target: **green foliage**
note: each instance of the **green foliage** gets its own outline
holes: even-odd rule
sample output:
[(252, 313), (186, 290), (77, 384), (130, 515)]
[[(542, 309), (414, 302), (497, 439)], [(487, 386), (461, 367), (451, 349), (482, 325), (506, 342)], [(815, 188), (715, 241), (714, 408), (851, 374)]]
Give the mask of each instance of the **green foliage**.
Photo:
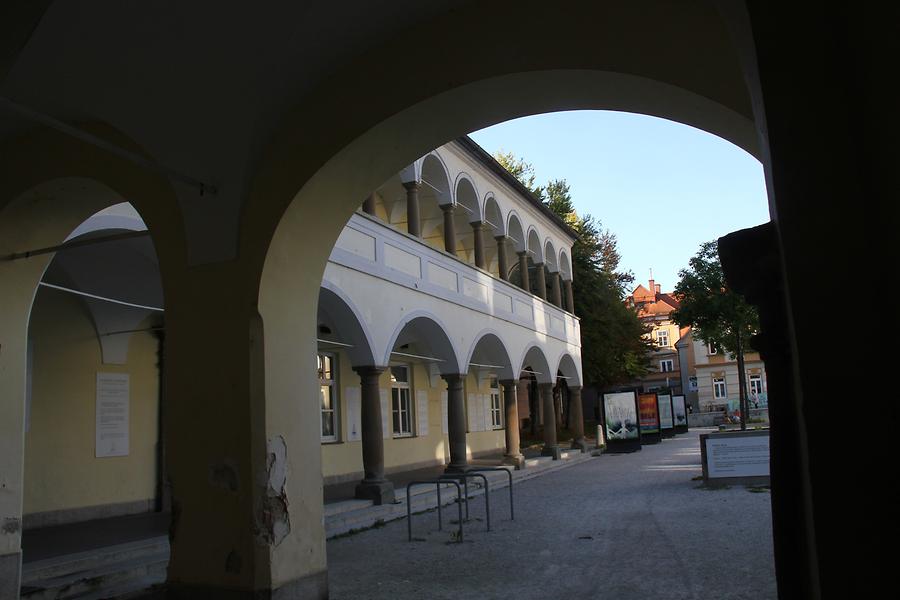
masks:
[(635, 311), (623, 303), (628, 288), (634, 279), (633, 274), (619, 271), (621, 256), (618, 251), (616, 236), (590, 215), (579, 216), (575, 209), (570, 187), (565, 179), (555, 179), (540, 187), (535, 186), (534, 166), (508, 152), (498, 154), (494, 157), (551, 210), (569, 225), (579, 235), (572, 249), (571, 260), (575, 313), (581, 320), (582, 361), (585, 383), (602, 388), (634, 379), (648, 373), (651, 344), (645, 336), (647, 329), (639, 320)]
[(751, 336), (757, 333), (759, 326), (759, 318), (756, 308), (746, 303), (742, 296), (728, 288), (718, 255), (717, 241), (703, 243), (698, 253), (689, 260), (689, 267), (679, 272), (680, 280), (675, 289), (675, 295), (679, 300), (680, 308), (672, 314), (673, 320), (681, 326), (691, 326), (694, 336), (705, 343), (714, 345), (732, 355), (738, 352), (738, 332), (742, 340), (744, 352), (750, 350), (748, 343)]

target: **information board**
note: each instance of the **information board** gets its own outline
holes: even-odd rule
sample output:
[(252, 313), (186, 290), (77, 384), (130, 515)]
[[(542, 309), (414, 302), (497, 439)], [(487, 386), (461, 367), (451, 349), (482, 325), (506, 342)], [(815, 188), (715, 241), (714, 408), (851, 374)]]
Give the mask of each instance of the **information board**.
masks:
[(646, 444), (651, 443), (658, 443), (660, 440), (660, 430), (659, 413), (657, 401), (657, 395), (654, 393), (643, 393), (638, 395), (638, 400), (640, 423), (640, 430), (642, 443)]
[(106, 373), (98, 372), (96, 378), (96, 417), (95, 440), (95, 456), (99, 458), (104, 457), (127, 456), (129, 452), (129, 375), (122, 373)]
[(674, 423), (672, 409), (672, 402), (671, 395), (665, 394), (660, 394), (657, 396), (658, 400), (658, 404), (661, 432), (663, 436), (674, 436)]
[(626, 452), (640, 450), (641, 446), (637, 400), (635, 391), (603, 393), (603, 414), (606, 433), (607, 447), (610, 452)]
[(768, 434), (742, 437), (707, 437), (705, 441), (707, 474), (707, 478), (758, 477), (766, 477), (770, 475), (769, 466), (769, 459), (770, 455)]
[(681, 395), (672, 395), (672, 403), (675, 429), (677, 433), (684, 433), (688, 431), (687, 413), (685, 396)]

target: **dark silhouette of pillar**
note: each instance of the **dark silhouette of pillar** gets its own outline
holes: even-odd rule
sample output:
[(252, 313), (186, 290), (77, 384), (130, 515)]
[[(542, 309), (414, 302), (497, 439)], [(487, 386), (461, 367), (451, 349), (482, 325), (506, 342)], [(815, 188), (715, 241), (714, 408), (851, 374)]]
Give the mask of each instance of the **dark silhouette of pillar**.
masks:
[(361, 428), (364, 474), (364, 478), (356, 487), (355, 494), (357, 498), (372, 500), (377, 505), (394, 502), (394, 485), (384, 477), (384, 451), (381, 406), (379, 388), (379, 378), (385, 368), (370, 366), (354, 367), (361, 380)]
[(524, 468), (524, 457), (521, 452), (520, 447), (520, 439), (517, 397), (517, 387), (519, 382), (516, 380), (505, 380), (501, 382), (503, 389), (503, 397), (505, 412), (505, 429), (506, 450), (503, 460), (505, 464), (513, 465), (518, 469)]
[(519, 268), (520, 272), (521, 288), (527, 292), (531, 293), (530, 279), (528, 270), (527, 251), (517, 252), (519, 259)]
[(456, 251), (456, 239), (454, 217), (455, 208), (453, 204), (440, 205), (443, 212), (443, 226), (445, 251), (455, 255)]
[(535, 263), (536, 275), (536, 295), (545, 301), (547, 298), (546, 287), (546, 279), (544, 265), (543, 263)]
[(578, 448), (584, 453), (587, 449), (587, 443), (585, 439), (584, 430), (583, 404), (581, 394), (582, 388), (579, 386), (568, 386), (569, 395), (570, 420), (570, 427), (573, 432), (572, 449)]
[(566, 305), (565, 309), (570, 313), (574, 314), (574, 300), (572, 284), (571, 278), (566, 280), (564, 280), (565, 298)]
[(468, 469), (466, 439), (466, 424), (464, 400), (464, 386), (465, 374), (446, 374), (441, 376), (447, 382), (448, 402), (448, 432), (450, 451), (450, 463), (446, 468), (446, 472), (461, 472)]
[(475, 263), (478, 268), (485, 269), (485, 256), (483, 234), (483, 222), (479, 221), (471, 222), (471, 226), (473, 230), (474, 242)]
[(560, 279), (560, 275), (558, 271), (551, 273), (552, 299), (553, 304), (560, 308), (564, 308), (561, 289)]
[(508, 281), (509, 279), (509, 269), (506, 248), (506, 236), (496, 236), (495, 238), (497, 247), (498, 265), (499, 275), (501, 280)]
[(408, 233), (417, 237), (421, 237), (421, 226), (418, 191), (420, 186), (419, 182), (414, 181), (404, 182), (403, 185), (407, 192), (407, 223)]
[(555, 460), (560, 459), (560, 448), (558, 444), (552, 383), (539, 383), (538, 386), (543, 408), (543, 423), (544, 445), (541, 452), (542, 456), (551, 456)]

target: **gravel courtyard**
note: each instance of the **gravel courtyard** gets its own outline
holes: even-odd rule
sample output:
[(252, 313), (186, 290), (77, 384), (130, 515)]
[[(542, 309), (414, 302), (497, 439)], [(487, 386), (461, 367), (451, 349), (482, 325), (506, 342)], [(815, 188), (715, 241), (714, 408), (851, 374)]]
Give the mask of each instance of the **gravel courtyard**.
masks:
[(507, 489), (496, 490), (492, 498), (492, 532), (485, 532), (483, 496), (471, 501), (471, 521), (466, 523), (463, 544), (451, 543), (456, 506), (444, 507), (444, 532), (437, 532), (437, 513), (413, 515), (413, 535), (420, 541), (408, 542), (406, 519), (328, 542), (329, 583), (332, 599), (367, 598), (486, 598), (547, 599), (571, 597), (629, 599), (776, 599), (769, 492), (740, 486), (716, 490), (705, 489), (694, 477), (700, 476), (699, 429), (688, 433), (631, 454), (607, 455), (515, 485), (516, 521), (509, 521)]

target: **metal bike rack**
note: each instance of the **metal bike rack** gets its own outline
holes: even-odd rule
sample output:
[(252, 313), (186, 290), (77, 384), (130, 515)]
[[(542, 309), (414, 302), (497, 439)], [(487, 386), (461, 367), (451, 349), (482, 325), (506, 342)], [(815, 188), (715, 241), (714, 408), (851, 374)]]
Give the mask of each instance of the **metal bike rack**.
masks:
[(466, 471), (458, 473), (450, 473), (442, 475), (440, 479), (445, 481), (457, 479), (463, 479), (465, 491), (466, 515), (466, 519), (469, 519), (468, 478), (475, 477), (479, 477), (484, 481), (485, 496), (486, 518), (487, 531), (491, 531), (490, 520), (490, 500), (489, 483), (486, 476), (481, 473), (473, 472), (474, 468)]
[(459, 482), (448, 479), (438, 479), (434, 480), (417, 480), (409, 482), (406, 487), (407, 507), (408, 541), (412, 542), (412, 523), (411, 518), (412, 514), (411, 507), (411, 495), (410, 490), (413, 485), (428, 484), (436, 485), (437, 495), (437, 504), (439, 531), (443, 530), (442, 529), (441, 485), (447, 484), (451, 484), (457, 487), (458, 511), (459, 512), (458, 519), (459, 526), (458, 535), (458, 542), (463, 542), (463, 526), (462, 503), (459, 501), (462, 493), (462, 489)]
[(507, 474), (509, 481), (509, 499), (511, 520), (514, 520), (514, 510), (513, 487), (513, 476), (511, 470), (503, 467), (486, 467), (474, 467), (469, 470), (470, 472), (475, 471), (503, 471)]

